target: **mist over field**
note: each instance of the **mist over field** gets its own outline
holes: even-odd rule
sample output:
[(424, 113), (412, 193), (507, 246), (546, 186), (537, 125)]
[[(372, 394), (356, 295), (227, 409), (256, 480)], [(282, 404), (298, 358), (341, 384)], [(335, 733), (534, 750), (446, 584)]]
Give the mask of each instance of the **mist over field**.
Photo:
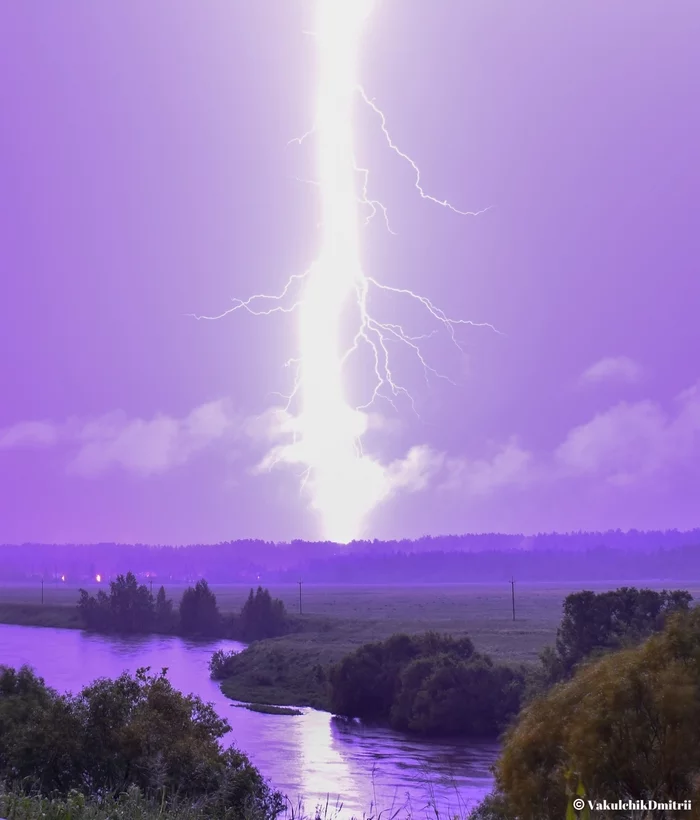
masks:
[(37, 578), (93, 581), (98, 573), (105, 579), (129, 571), (160, 582), (193, 580), (199, 577), (215, 578), (222, 583), (278, 583), (304, 581), (308, 583), (398, 584), (435, 583), (503, 582), (515, 577), (521, 581), (551, 581), (656, 580), (700, 577), (700, 529), (688, 531), (621, 531), (536, 534), (529, 536), (496, 534), (456, 535), (397, 541), (362, 541), (344, 545), (296, 540), (286, 544), (251, 540), (181, 547), (118, 544), (62, 545), (36, 544), (0, 545), (0, 580), (15, 581)]

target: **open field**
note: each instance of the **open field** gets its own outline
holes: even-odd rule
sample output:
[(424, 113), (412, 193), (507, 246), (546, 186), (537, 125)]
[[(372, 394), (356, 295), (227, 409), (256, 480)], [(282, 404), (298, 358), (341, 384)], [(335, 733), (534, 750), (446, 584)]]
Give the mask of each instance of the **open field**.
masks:
[[(576, 585), (534, 584), (515, 584), (516, 618), (513, 622), (510, 583), (498, 586), (474, 584), (417, 586), (354, 586), (302, 585), (303, 632), (269, 642), (293, 645), (300, 651), (318, 652), (320, 663), (337, 657), (369, 640), (380, 640), (396, 632), (435, 630), (470, 636), (479, 650), (499, 659), (513, 661), (535, 661), (542, 648), (553, 641), (562, 612), (562, 602), (566, 595), (582, 588)], [(14, 622), (41, 624), (43, 616), (34, 606), (41, 603), (41, 585), (0, 584), (0, 622), (8, 622), (2, 614), (21, 613), (24, 620)], [(78, 599), (78, 585), (44, 584), (45, 614), (53, 626), (77, 626), (76, 618), (62, 618), (61, 607), (74, 607)], [(249, 585), (213, 585), (220, 609), (223, 613), (240, 611), (250, 589)], [(299, 613), (299, 586), (294, 585), (269, 585), (270, 594), (283, 600), (290, 614)], [(166, 593), (177, 603), (186, 587), (166, 585)], [(665, 586), (688, 589), (695, 598), (700, 597), (700, 585), (678, 583)], [(598, 591), (624, 585), (618, 581), (607, 585), (585, 585)], [(85, 585), (91, 594), (109, 585)]]
[[(512, 618), (510, 585), (503, 587), (479, 585), (403, 587), (311, 587), (303, 592), (304, 611), (319, 612), (304, 616), (306, 629), (302, 632), (255, 644), (234, 660), (231, 676), (222, 683), (222, 691), (233, 699), (293, 706), (304, 705), (327, 709), (327, 689), (317, 674), (320, 667), (327, 668), (363, 643), (384, 639), (397, 632), (419, 632), (432, 629), (449, 633), (455, 636), (469, 635), (478, 651), (488, 654), (495, 660), (508, 663), (535, 662), (544, 647), (553, 643), (562, 614), (563, 599), (571, 592), (580, 591), (579, 587), (516, 584), (516, 620)], [(273, 594), (283, 598), (289, 609), (293, 608), (294, 590), (271, 589)], [(700, 594), (698, 585), (673, 584), (670, 588), (687, 588), (696, 599)], [(594, 586), (595, 591), (618, 588), (622, 583)]]
[[(302, 585), (302, 613), (299, 617), (299, 585), (269, 586), (270, 594), (283, 600), (297, 627), (295, 633), (254, 644), (236, 659), (234, 673), (222, 683), (223, 692), (235, 700), (264, 704), (325, 707), (325, 685), (318, 673), (319, 667), (326, 669), (363, 643), (382, 640), (397, 632), (413, 633), (434, 630), (458, 636), (469, 635), (478, 651), (488, 654), (497, 661), (513, 663), (536, 661), (542, 648), (553, 643), (562, 614), (562, 602), (568, 593), (581, 590), (579, 586), (516, 583), (516, 617), (513, 621), (510, 585), (355, 586)], [(0, 585), (0, 623), (71, 627), (80, 627), (75, 607), (78, 597), (78, 586), (45, 584), (43, 606), (40, 587), (24, 585)], [(239, 612), (249, 592), (250, 586), (212, 585), (222, 612)], [(700, 597), (700, 585), (677, 583), (666, 587), (688, 589), (695, 598)], [(186, 586), (166, 586), (167, 593), (177, 604)], [(605, 585), (585, 585), (598, 591), (625, 585), (617, 582)], [(94, 593), (99, 587), (95, 583), (88, 588)]]

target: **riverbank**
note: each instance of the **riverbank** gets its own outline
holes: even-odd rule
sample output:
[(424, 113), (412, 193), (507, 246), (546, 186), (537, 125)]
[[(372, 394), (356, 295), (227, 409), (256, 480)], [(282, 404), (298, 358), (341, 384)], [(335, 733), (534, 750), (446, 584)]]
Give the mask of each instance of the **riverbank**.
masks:
[(323, 711), (330, 711), (327, 687), (327, 670), (330, 664), (340, 659), (343, 655), (322, 645), (308, 646), (300, 642), (286, 639), (273, 639), (253, 644), (230, 660), (228, 666), (229, 675), (221, 682), (221, 691), (231, 700), (282, 707), (310, 707)]
[[(0, 624), (23, 626), (84, 630), (85, 626), (76, 606), (67, 604), (33, 604), (8, 603), (0, 605)], [(134, 633), (141, 635), (177, 635), (174, 631), (160, 631), (155, 629), (147, 633)], [(177, 637), (186, 637), (181, 634)], [(215, 639), (220, 636), (211, 636)]]
[[(208, 665), (214, 651), (237, 651), (244, 647), (228, 640), (209, 642), (158, 636), (117, 636), (66, 629), (46, 629), (0, 625), (0, 663), (16, 668), (29, 663), (48, 685), (60, 692), (79, 692), (99, 678), (113, 678), (149, 665), (153, 673), (168, 668), (167, 677), (178, 691), (193, 694), (212, 704), (217, 714), (231, 723), (231, 730), (221, 740), (226, 748), (231, 744), (242, 748), (273, 786), (286, 794), (295, 810), (301, 799), (306, 807), (305, 817), (314, 818), (314, 806), (330, 804), (329, 820), (336, 816), (333, 807), (342, 802), (344, 808), (336, 820), (360, 818), (377, 804), (391, 813), (398, 808), (395, 802), (398, 792), (400, 804), (410, 793), (412, 805), (425, 805), (431, 799), (445, 816), (454, 817), (455, 801), (473, 807), (492, 789), (491, 768), (500, 750), (497, 743), (446, 740), (427, 742), (380, 727), (333, 719), (329, 713), (306, 709), (299, 716), (282, 716), (255, 708), (238, 708), (209, 676)], [(374, 766), (377, 759), (382, 761), (381, 767)], [(0, 817), (14, 816), (0, 812)]]
[(83, 629), (83, 624), (76, 606), (49, 604), (6, 603), (0, 605), (0, 624), (54, 628), (75, 629)]
[(303, 715), (303, 711), (296, 708), (284, 707), (258, 703), (241, 703), (239, 704), (233, 704), (239, 708), (243, 708), (249, 711), (261, 714), (288, 716), (299, 716)]
[[(554, 642), (561, 613), (562, 600), (569, 590), (523, 585), (518, 592), (516, 620), (512, 620), (510, 589), (477, 585), (409, 587), (305, 587), (304, 615), (288, 614), (290, 634), (253, 643), (234, 660), (232, 674), (221, 682), (221, 691), (232, 700), (288, 707), (307, 706), (326, 711), (328, 707), (326, 679), (328, 668), (365, 643), (384, 640), (397, 632), (412, 634), (432, 630), (458, 637), (468, 635), (478, 651), (488, 654), (496, 661), (515, 663), (536, 661), (542, 649)], [(70, 591), (59, 587), (60, 600), (45, 604), (21, 602), (16, 599), (30, 591), (0, 588), (0, 597), (6, 592), (13, 597), (13, 603), (0, 603), (0, 623), (81, 629), (81, 622)], [(235, 587), (214, 586), (224, 620), (239, 608), (249, 590)], [(283, 587), (271, 590), (272, 594), (285, 599), (289, 610), (293, 605), (292, 589)], [(181, 593), (179, 587), (166, 588), (167, 595), (177, 602)], [(216, 637), (237, 638), (227, 634)]]
[[(328, 677), (330, 667), (364, 644), (382, 641), (399, 632), (416, 634), (431, 630), (457, 637), (470, 636), (478, 652), (491, 653), (494, 660), (509, 664), (534, 664), (545, 645), (553, 643), (556, 633), (555, 624), (547, 636), (534, 635), (525, 629), (514, 630), (512, 625), (503, 624), (500, 635), (489, 630), (488, 637), (479, 631), (466, 628), (464, 622), (449, 622), (435, 623), (355, 620), (323, 618), (306, 622), (304, 631), (254, 643), (227, 661), (227, 675), (221, 682), (221, 691), (232, 700), (283, 706), (306, 706), (330, 712)], [(513, 641), (520, 639), (519, 652), (512, 651)]]

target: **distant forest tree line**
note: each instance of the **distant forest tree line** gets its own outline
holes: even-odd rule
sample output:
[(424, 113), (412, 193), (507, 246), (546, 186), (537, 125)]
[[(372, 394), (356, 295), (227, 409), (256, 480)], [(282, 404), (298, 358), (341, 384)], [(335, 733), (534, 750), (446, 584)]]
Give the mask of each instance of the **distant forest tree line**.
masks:
[[(112, 544), (70, 545), (0, 545), (0, 580), (60, 579), (63, 575), (70, 584), (94, 579), (98, 573), (104, 580), (131, 570), (142, 580), (148, 574), (160, 582), (186, 582), (202, 577), (214, 578), (223, 583), (265, 583), (296, 582), (301, 573), (307, 582), (395, 583), (400, 582), (500, 581), (515, 574), (522, 580), (568, 581), (673, 579), (687, 577), (687, 571), (700, 571), (700, 530), (684, 531), (617, 531), (527, 535), (498, 534), (454, 535), (397, 541), (361, 541), (341, 546), (331, 543), (296, 541), (285, 543), (245, 540), (209, 545), (192, 545), (184, 547)], [(630, 567), (630, 552), (634, 553), (634, 567)]]
[(86, 629), (102, 632), (111, 632), (123, 634), (148, 633), (161, 633), (203, 637), (221, 637), (248, 642), (285, 634), (294, 628), (294, 623), (288, 615), (281, 600), (272, 598), (268, 590), (258, 587), (256, 592), (252, 589), (240, 612), (223, 614), (219, 610), (215, 594), (204, 579), (185, 590), (176, 609), (162, 585), (154, 596), (146, 584), (140, 584), (131, 571), (109, 583), (109, 593), (99, 589), (95, 596), (81, 588), (77, 608)]

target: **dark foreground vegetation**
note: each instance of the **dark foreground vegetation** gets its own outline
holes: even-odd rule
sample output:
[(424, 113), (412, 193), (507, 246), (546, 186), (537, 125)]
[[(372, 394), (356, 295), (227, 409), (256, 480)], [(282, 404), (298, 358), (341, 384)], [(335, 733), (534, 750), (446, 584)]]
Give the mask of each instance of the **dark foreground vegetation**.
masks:
[[(141, 668), (134, 676), (125, 674), (115, 680), (97, 680), (77, 695), (59, 694), (50, 688), (27, 667), (17, 670), (0, 666), (0, 779), (12, 793), (0, 796), (0, 803), (8, 817), (100, 817), (94, 810), (60, 814), (58, 807), (65, 803), (85, 806), (84, 794), (93, 795), (93, 801), (125, 800), (133, 807), (142, 805), (145, 818), (158, 807), (174, 809), (174, 817), (244, 818), (272, 818), (282, 810), (282, 796), (271, 790), (244, 754), (235, 748), (223, 749), (219, 742), (230, 727), (210, 706), (194, 696), (185, 696), (171, 687), (164, 670), (156, 676)], [(55, 799), (54, 808), (43, 814), (34, 813), (37, 794)], [(34, 801), (24, 801), (28, 809), (22, 815), (22, 798), (34, 796)], [(110, 816), (139, 817), (135, 812)]]
[(82, 625), (87, 629), (101, 632), (125, 634), (148, 633), (162, 633), (196, 637), (222, 637), (246, 642), (275, 637), (293, 630), (295, 622), (287, 616), (283, 602), (272, 598), (269, 592), (259, 587), (255, 593), (252, 589), (240, 612), (223, 615), (219, 610), (216, 597), (206, 580), (201, 580), (185, 591), (176, 610), (162, 585), (155, 598), (146, 585), (139, 583), (131, 571), (110, 583), (110, 594), (101, 590), (94, 596), (81, 588), (77, 609)]
[[(188, 803), (187, 800), (170, 800), (165, 802), (145, 795), (136, 786), (116, 795), (99, 796), (73, 792), (66, 796), (46, 797), (37, 793), (28, 795), (17, 789), (0, 791), (0, 816), (9, 820), (209, 820), (213, 817), (206, 808)], [(247, 815), (243, 813), (235, 816), (247, 820)]]
[[(700, 812), (700, 608), (670, 617), (663, 630), (635, 647), (622, 649), (581, 665), (568, 680), (559, 683), (531, 702), (505, 737), (504, 749), (496, 768), (496, 789), (475, 814), (474, 820), (552, 820), (576, 816), (571, 803), (575, 794), (594, 801), (636, 799), (664, 802), (692, 800), (692, 811), (659, 810), (643, 816), (652, 817), (697, 817)], [(580, 817), (631, 817), (643, 814), (591, 812)]]

